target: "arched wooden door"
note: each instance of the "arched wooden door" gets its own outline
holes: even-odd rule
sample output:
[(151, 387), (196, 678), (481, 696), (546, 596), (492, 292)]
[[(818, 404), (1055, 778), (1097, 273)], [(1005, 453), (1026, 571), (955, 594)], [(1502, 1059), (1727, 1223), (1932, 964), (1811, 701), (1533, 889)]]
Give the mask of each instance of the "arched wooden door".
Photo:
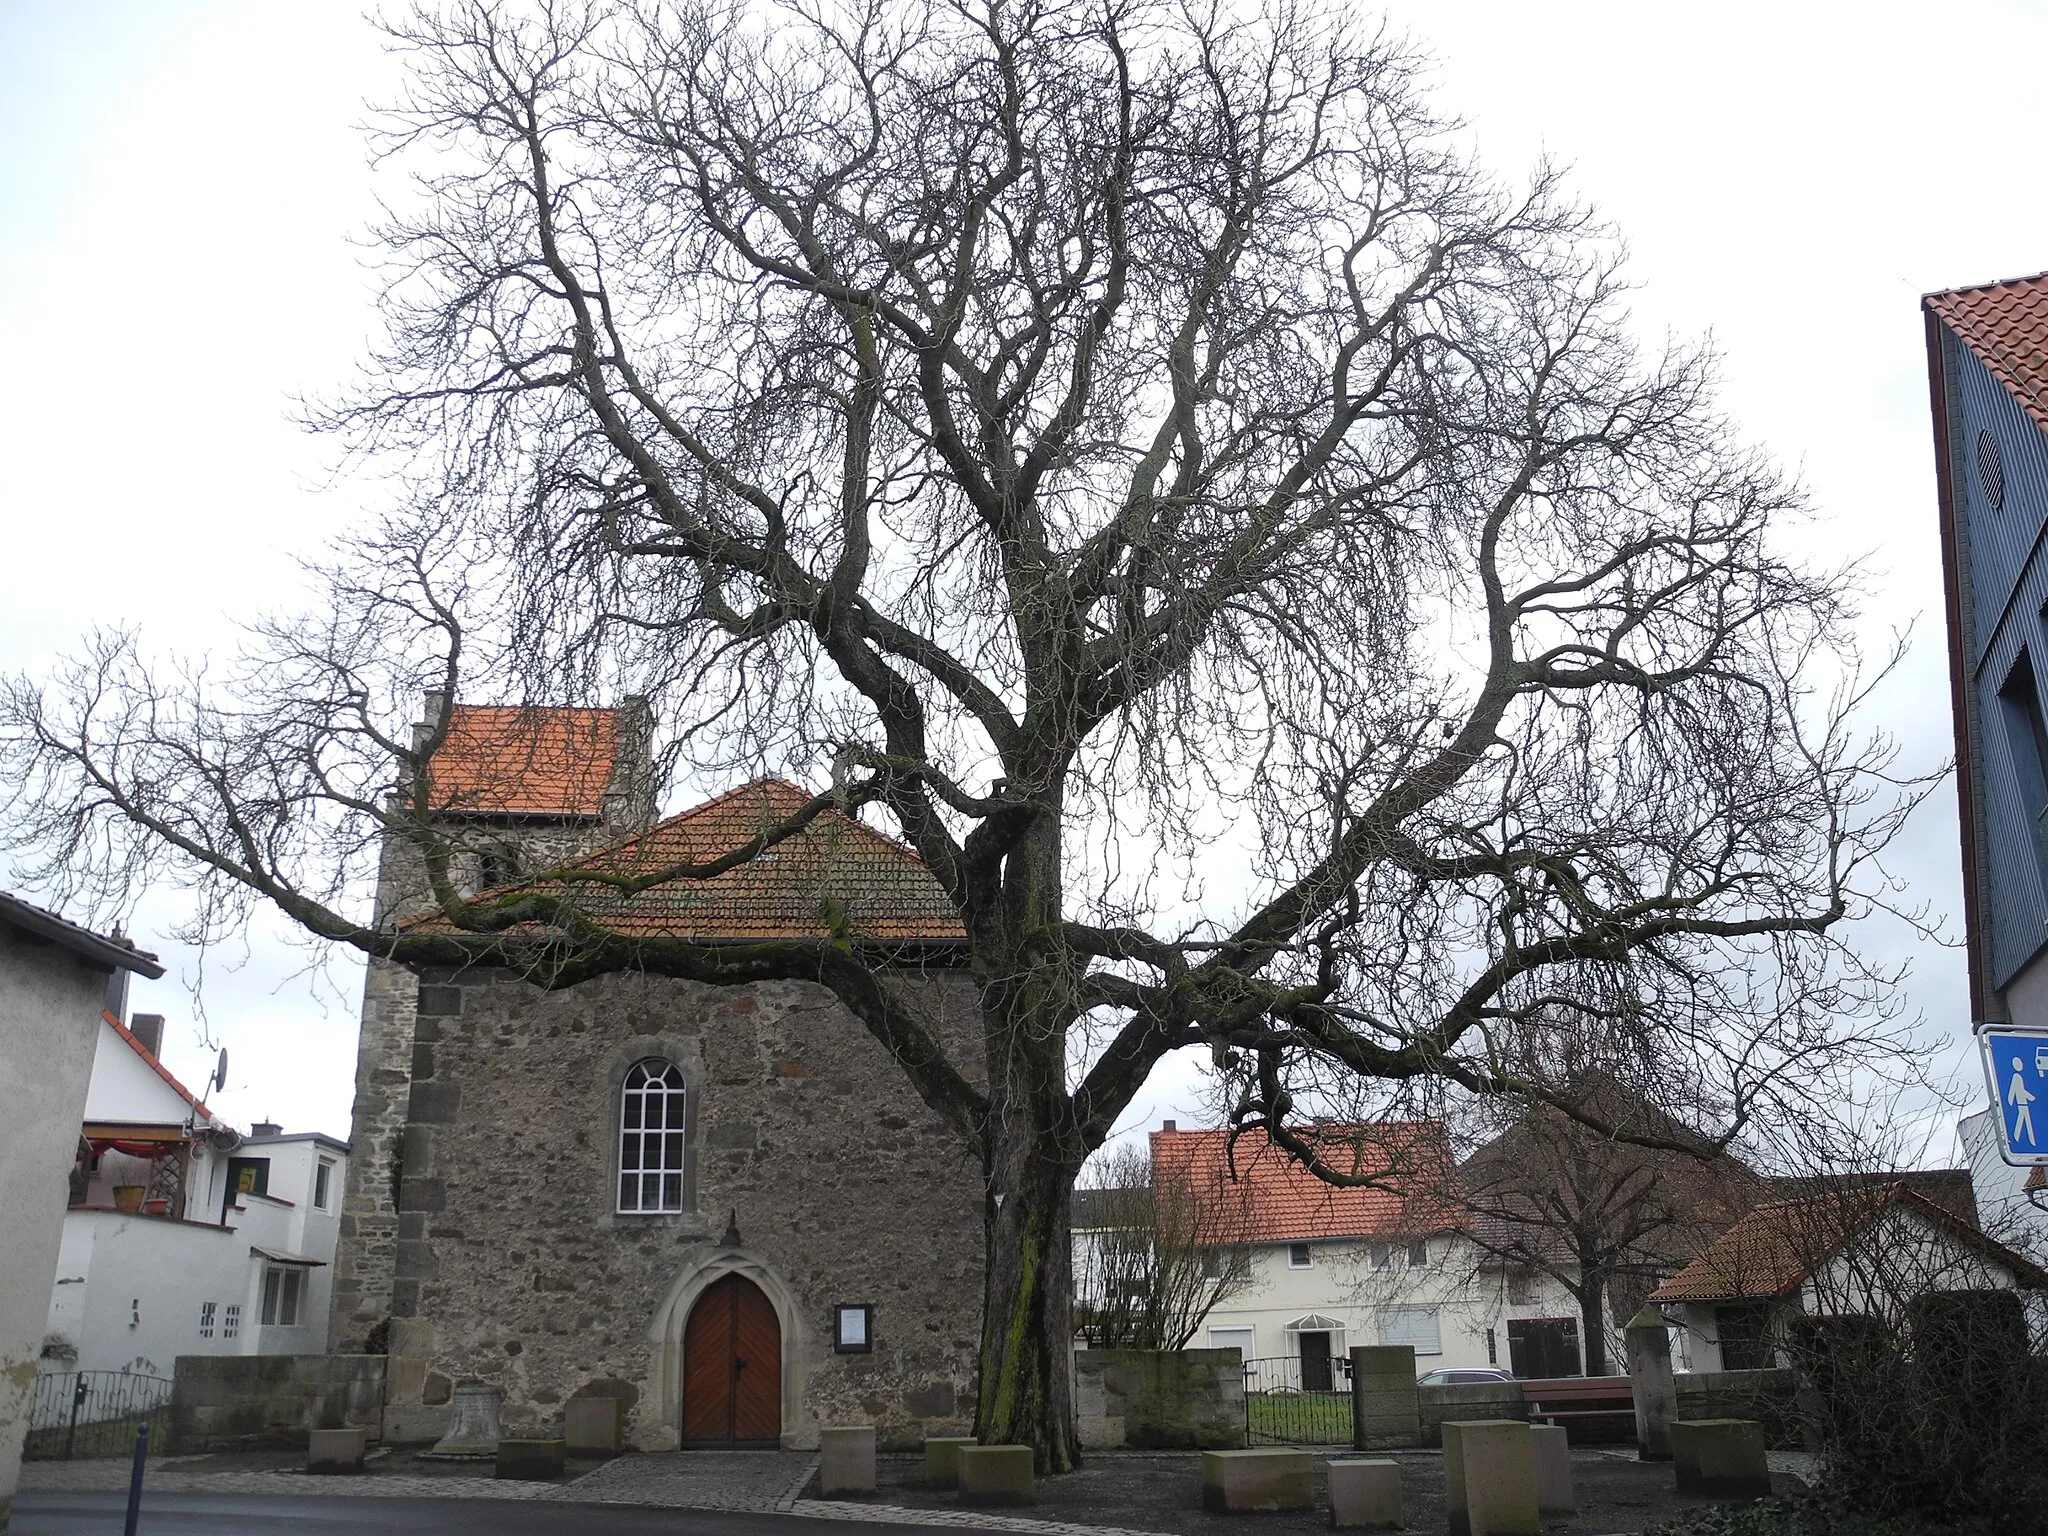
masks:
[(690, 1312), (684, 1336), (681, 1420), (684, 1447), (737, 1446), (778, 1446), (781, 1427), (781, 1347), (779, 1321), (767, 1297), (750, 1281), (734, 1273), (716, 1282), (699, 1296)]

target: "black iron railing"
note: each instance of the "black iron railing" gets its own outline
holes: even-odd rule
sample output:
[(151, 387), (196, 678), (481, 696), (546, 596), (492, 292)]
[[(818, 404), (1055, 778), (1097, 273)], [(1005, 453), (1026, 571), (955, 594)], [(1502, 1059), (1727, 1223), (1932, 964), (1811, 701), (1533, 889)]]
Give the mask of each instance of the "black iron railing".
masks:
[(37, 1376), (23, 1458), (49, 1460), (122, 1456), (132, 1453), (139, 1424), (151, 1423), (150, 1443), (160, 1452), (166, 1443), (173, 1383), (168, 1379), (136, 1372), (85, 1371)]

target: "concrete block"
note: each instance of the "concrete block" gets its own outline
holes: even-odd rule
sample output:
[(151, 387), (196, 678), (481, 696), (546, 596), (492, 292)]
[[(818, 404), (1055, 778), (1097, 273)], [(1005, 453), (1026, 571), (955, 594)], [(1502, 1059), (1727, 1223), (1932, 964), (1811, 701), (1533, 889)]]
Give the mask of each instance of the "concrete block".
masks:
[(1410, 1346), (1354, 1346), (1350, 1351), (1354, 1444), (1356, 1449), (1383, 1449), (1418, 1446), (1422, 1440), (1420, 1412), (1414, 1349)]
[(1508, 1420), (1446, 1421), (1442, 1427), (1449, 1536), (1538, 1536), (1540, 1526), (1533, 1444), (1527, 1422)]
[(1635, 1417), (1639, 1460), (1670, 1460), (1670, 1425), (1678, 1415), (1675, 1377), (1670, 1354), (1669, 1326), (1660, 1311), (1647, 1304), (1626, 1326), (1625, 1340)]
[(957, 1488), (959, 1472), (959, 1452), (961, 1448), (978, 1444), (973, 1436), (951, 1436), (947, 1437), (927, 1437), (925, 1441), (925, 1479), (930, 1486), (940, 1488)]
[(1536, 1479), (1538, 1511), (1543, 1515), (1576, 1513), (1576, 1505), (1572, 1485), (1570, 1456), (1566, 1427), (1551, 1425), (1532, 1425), (1530, 1429)]
[(494, 1475), (498, 1479), (521, 1480), (554, 1480), (564, 1475), (567, 1445), (560, 1439), (500, 1439), (496, 1449)]
[(569, 1455), (614, 1456), (622, 1452), (622, 1401), (609, 1397), (574, 1398), (566, 1404), (564, 1414), (564, 1439)]
[(1346, 1459), (1327, 1463), (1330, 1523), (1333, 1528), (1395, 1529), (1403, 1524), (1402, 1486), (1399, 1465), (1392, 1460)]
[(1232, 1513), (1304, 1509), (1312, 1507), (1314, 1498), (1313, 1470), (1309, 1453), (1298, 1450), (1262, 1449), (1205, 1451), (1202, 1459), (1203, 1505), (1208, 1511)]
[(877, 1490), (876, 1439), (874, 1425), (825, 1426), (820, 1429), (819, 1492), (822, 1498), (833, 1498), (851, 1494), (871, 1494)]
[(957, 1488), (961, 1503), (981, 1506), (1035, 1504), (1034, 1455), (1030, 1446), (968, 1444), (957, 1448)]
[(363, 1470), (369, 1433), (363, 1429), (316, 1429), (309, 1432), (307, 1471), (313, 1474), (338, 1474), (359, 1473)]
[(1771, 1485), (1762, 1426), (1755, 1421), (1735, 1419), (1677, 1420), (1669, 1426), (1679, 1492), (1727, 1498), (1752, 1498), (1770, 1495)]

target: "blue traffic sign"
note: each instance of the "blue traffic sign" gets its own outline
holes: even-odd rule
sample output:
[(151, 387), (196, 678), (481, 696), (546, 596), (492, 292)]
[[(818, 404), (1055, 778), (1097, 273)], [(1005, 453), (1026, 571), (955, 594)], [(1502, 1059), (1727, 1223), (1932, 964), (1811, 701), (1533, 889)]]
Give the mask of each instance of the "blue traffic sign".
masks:
[(2048, 1030), (1999, 1024), (1981, 1026), (1979, 1031), (1992, 1107), (1999, 1115), (2002, 1154), (2006, 1162), (2017, 1165), (2048, 1164)]

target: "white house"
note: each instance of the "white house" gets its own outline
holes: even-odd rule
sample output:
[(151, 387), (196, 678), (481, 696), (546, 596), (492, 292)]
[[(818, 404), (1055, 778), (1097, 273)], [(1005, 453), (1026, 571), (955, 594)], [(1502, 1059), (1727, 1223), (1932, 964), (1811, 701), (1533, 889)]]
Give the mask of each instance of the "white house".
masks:
[(2048, 1169), (2038, 1166), (2018, 1168), (2005, 1162), (2001, 1154), (1997, 1121), (1994, 1111), (1984, 1110), (1960, 1120), (1957, 1133), (1967, 1160), (1980, 1224), (1988, 1234), (2042, 1262), (2048, 1263)]
[(1649, 1298), (1681, 1327), (1686, 1357), (1694, 1371), (1753, 1369), (1786, 1364), (1785, 1334), (1793, 1318), (1850, 1315), (1892, 1316), (1916, 1295), (1949, 1290), (2023, 1290), (2035, 1293), (2030, 1310), (2040, 1333), (2040, 1293), (2048, 1288), (2048, 1274), (2028, 1258), (1901, 1183), (1848, 1188), (1760, 1206), (1732, 1227)]
[[(102, 1019), (41, 1349), (42, 1373), (112, 1372), (168, 1379), (178, 1355), (322, 1353), (348, 1145), (334, 1137), (264, 1125), (242, 1138), (164, 1068), (155, 1051), (163, 1021), (145, 1014), (126, 1027), (110, 1010)], [(38, 1396), (57, 1403), (56, 1384)]]
[(101, 1013), (111, 982), (132, 972), (160, 977), (162, 966), (124, 941), (92, 933), (5, 893), (0, 893), (0, 1081), (9, 1095), (0, 1120), (0, 1530), (8, 1523), (17, 1482), (21, 1448), (29, 1424), (48, 1288), (60, 1248), (66, 1168), (72, 1165)]
[(1435, 1121), (1323, 1126), (1317, 1129), (1337, 1167), (1373, 1176), (1373, 1187), (1342, 1188), (1323, 1182), (1255, 1136), (1240, 1137), (1232, 1157), (1224, 1130), (1181, 1131), (1171, 1122), (1150, 1137), (1154, 1176), (1210, 1184), (1234, 1175), (1251, 1186), (1240, 1233), (1230, 1240), (1250, 1266), (1248, 1280), (1210, 1312), (1197, 1345), (1238, 1348), (1260, 1386), (1323, 1391), (1345, 1380), (1351, 1345), (1412, 1344), (1419, 1370), (1497, 1366), (1533, 1376), (1577, 1374), (1577, 1321), (1577, 1305), (1558, 1283), (1536, 1272), (1505, 1270), (1458, 1233), (1444, 1194), (1455, 1187), (1448, 1136)]

